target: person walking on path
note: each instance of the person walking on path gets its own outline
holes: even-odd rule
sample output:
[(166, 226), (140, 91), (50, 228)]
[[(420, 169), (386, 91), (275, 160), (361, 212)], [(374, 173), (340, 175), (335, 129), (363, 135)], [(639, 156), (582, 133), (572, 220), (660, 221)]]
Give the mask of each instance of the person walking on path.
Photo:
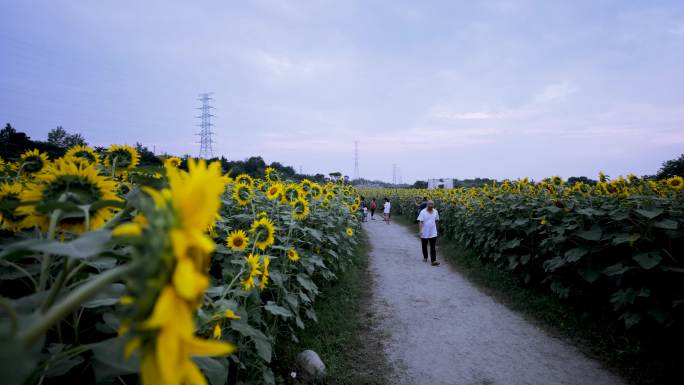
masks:
[(373, 197), (370, 203), (370, 214), (371, 220), (375, 220), (374, 215), (375, 211), (377, 207), (376, 199), (374, 198)]
[(419, 226), (419, 232), (421, 240), (422, 251), (424, 262), (427, 262), (428, 254), (428, 244), (430, 248), (430, 257), (432, 266), (438, 266), (440, 263), (436, 261), (436, 242), (438, 234), (437, 231), (437, 222), (439, 219), (438, 211), (434, 207), (434, 201), (428, 200), (425, 208), (421, 210), (417, 218)]
[(361, 196), (361, 201), (360, 201), (362, 216), (362, 222), (367, 222), (367, 213), (368, 209), (365, 201), (365, 197)]
[(383, 207), (384, 220), (388, 225), (390, 224), (391, 216), (391, 204), (389, 199), (388, 198), (384, 198), (385, 201)]

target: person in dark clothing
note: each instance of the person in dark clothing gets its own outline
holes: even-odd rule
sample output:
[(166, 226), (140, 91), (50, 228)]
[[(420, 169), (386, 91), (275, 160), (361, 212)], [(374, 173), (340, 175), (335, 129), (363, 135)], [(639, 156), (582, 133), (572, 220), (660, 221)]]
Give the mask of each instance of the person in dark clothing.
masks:
[(365, 201), (365, 197), (361, 196), (360, 206), (361, 208), (362, 218), (362, 222), (366, 222), (367, 220), (367, 214), (368, 208)]
[(371, 202), (369, 207), (371, 215), (371, 220), (375, 220), (374, 215), (375, 211), (377, 207), (377, 203), (375, 198), (372, 198)]

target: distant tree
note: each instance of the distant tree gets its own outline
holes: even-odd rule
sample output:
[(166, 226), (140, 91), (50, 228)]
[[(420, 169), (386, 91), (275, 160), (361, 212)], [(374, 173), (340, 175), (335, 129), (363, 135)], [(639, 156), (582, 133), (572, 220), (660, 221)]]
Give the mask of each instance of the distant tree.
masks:
[(657, 179), (662, 179), (669, 178), (675, 176), (684, 176), (684, 153), (679, 158), (667, 161), (662, 164), (662, 166), (656, 175)]
[(87, 142), (86, 142), (84, 137), (80, 134), (76, 133), (76, 134), (69, 135), (65, 138), (64, 143), (66, 149), (79, 145), (83, 146), (87, 145)]
[(571, 185), (575, 185), (577, 182), (581, 182), (585, 184), (594, 185), (596, 184), (596, 181), (585, 176), (575, 177), (574, 176), (567, 179), (567, 184)]
[(47, 138), (47, 143), (64, 149), (68, 149), (74, 146), (79, 145), (87, 145), (87, 143), (81, 134), (70, 134), (61, 126), (59, 126), (49, 132)]
[(425, 189), (429, 186), (428, 185), (427, 181), (416, 181), (413, 185), (412, 187), (418, 189)]
[(151, 151), (140, 143), (136, 142), (135, 148), (140, 156), (140, 166), (158, 166), (163, 164), (161, 160)]
[(54, 129), (50, 130), (47, 137), (47, 142), (54, 145), (62, 147), (64, 146), (64, 142), (68, 134), (63, 127), (59, 126)]
[(48, 153), (49, 157), (55, 158), (63, 155), (64, 151), (59, 147), (46, 142), (32, 141), (24, 132), (19, 132), (8, 123), (0, 132), (0, 158), (11, 160), (16, 160), (26, 151), (36, 149), (40, 151)]

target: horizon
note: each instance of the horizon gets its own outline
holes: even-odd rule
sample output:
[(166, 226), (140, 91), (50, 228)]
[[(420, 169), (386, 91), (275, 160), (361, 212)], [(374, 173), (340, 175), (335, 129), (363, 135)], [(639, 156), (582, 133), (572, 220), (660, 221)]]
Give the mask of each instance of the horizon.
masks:
[(246, 4), (158, 2), (102, 3), (34, 1), (1, 5), (7, 21), (0, 27), (0, 49), (5, 59), (0, 64), (0, 119), (36, 140), (45, 140), (48, 131), (60, 125), (71, 133), (81, 133), (92, 146), (141, 143), (159, 153), (197, 156), (198, 93), (214, 91), (215, 155), (236, 161), (259, 155), (268, 163), (279, 162), (310, 175), (337, 172), (354, 176), (354, 140), (359, 140), (360, 178), (391, 181), (393, 163), (405, 183), (433, 178), (504, 179), (586, 176), (594, 180), (600, 170), (609, 175), (654, 175), (664, 162), (684, 153), (684, 30), (684, 3), (673, 1), (652, 2), (586, 1), (558, 4), (530, 1), (501, 1), (481, 3), (438, 1), (416, 4), (409, 2), (297, 2), (262, 1)]

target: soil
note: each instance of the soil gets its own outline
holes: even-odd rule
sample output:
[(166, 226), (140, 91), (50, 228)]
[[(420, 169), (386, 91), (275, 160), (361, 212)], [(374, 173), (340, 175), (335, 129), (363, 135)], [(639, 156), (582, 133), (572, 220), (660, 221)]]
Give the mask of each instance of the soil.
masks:
[[(394, 370), (389, 379), (390, 384), (471, 385), (575, 384), (590, 385), (623, 385), (623, 381), (596, 361), (586, 357), (574, 346), (546, 333), (480, 291), (459, 274), (444, 264), (435, 267), (423, 262), (417, 230), (413, 233), (405, 226), (393, 223), (387, 226), (381, 219), (364, 223), (372, 249), (370, 253), (370, 268), (374, 283), (372, 307), (378, 335), (385, 335), (386, 339), (381, 345)], [(436, 257), (440, 260), (439, 245)]]

